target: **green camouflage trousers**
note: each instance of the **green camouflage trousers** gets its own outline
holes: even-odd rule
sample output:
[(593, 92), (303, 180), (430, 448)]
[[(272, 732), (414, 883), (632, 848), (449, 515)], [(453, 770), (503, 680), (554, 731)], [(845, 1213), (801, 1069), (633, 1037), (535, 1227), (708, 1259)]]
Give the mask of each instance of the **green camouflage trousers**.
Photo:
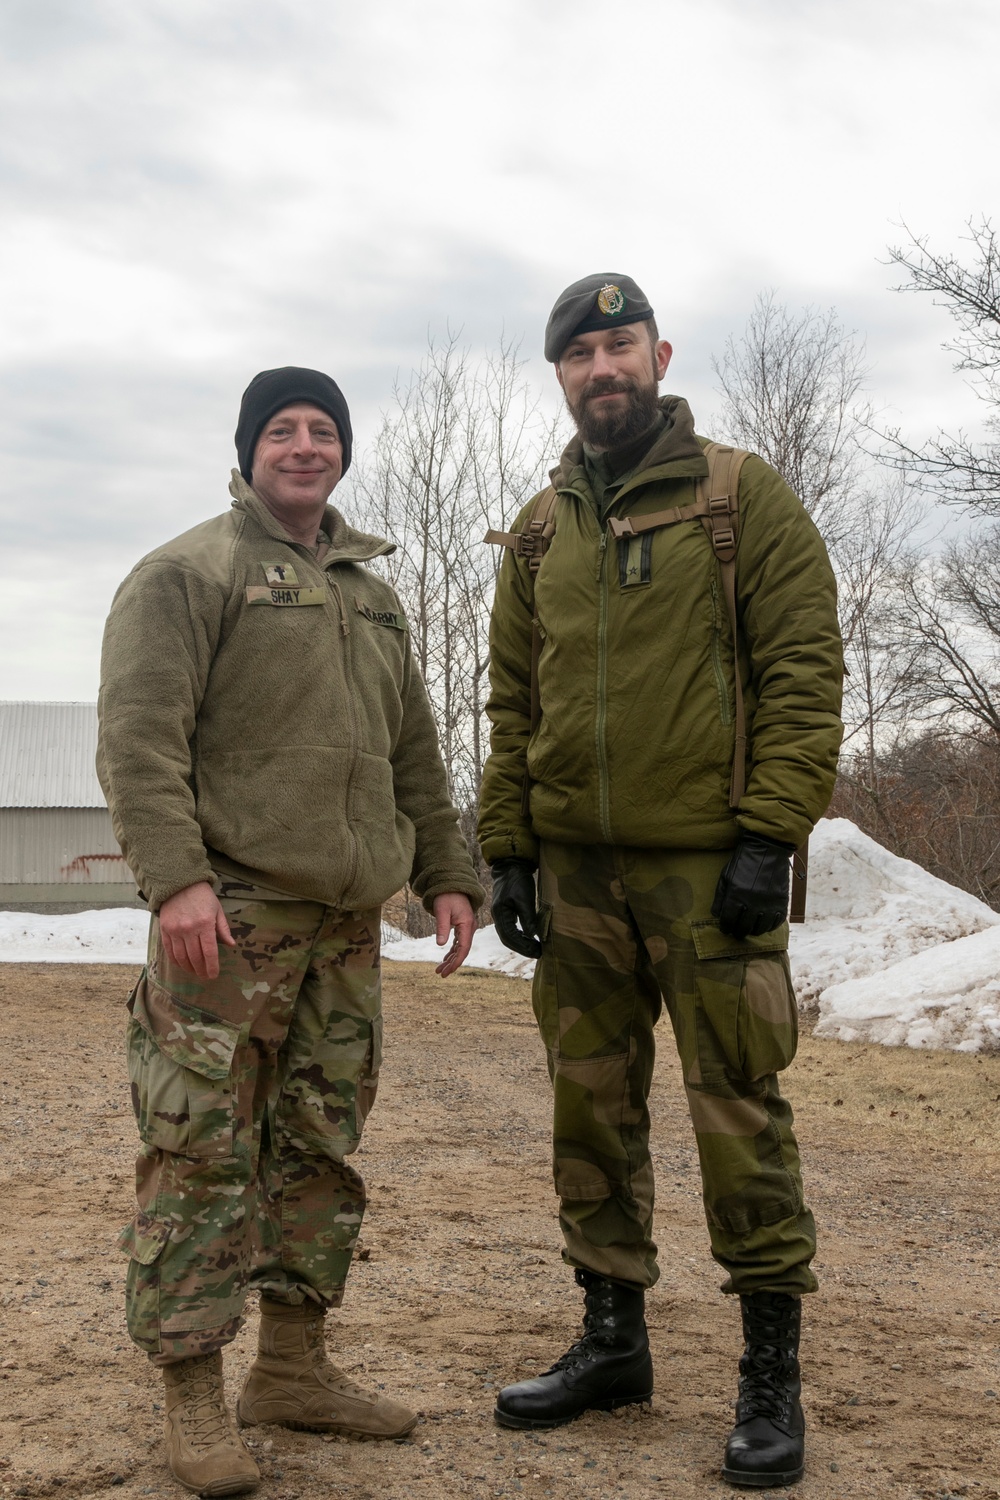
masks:
[(356, 1148), (377, 1087), (381, 1049), (380, 910), (351, 913), (309, 902), (222, 900), (237, 948), (220, 947), (220, 977), (203, 981), (171, 964), (160, 942), (157, 920), (152, 920), (147, 967), (130, 999), (127, 1046), (133, 1103), (143, 1145), (137, 1161), (138, 1213), (119, 1241), (131, 1258), (127, 1280), (127, 1320), (132, 1339), (159, 1364), (217, 1350), (238, 1332), (248, 1285), (293, 1304), (309, 1298), (324, 1307), (339, 1306), (366, 1203), (363, 1180), (346, 1159)]
[(725, 937), (710, 916), (713, 893), (729, 852), (651, 850), (542, 844), (539, 880), (542, 957), (536, 968), (533, 999), (554, 1090), (554, 1170), (567, 1263), (648, 1288), (659, 1276), (652, 1232), (654, 1185), (650, 1155), (648, 1098), (654, 1066), (654, 1028), (664, 1001), (675, 1035), (699, 1152), (704, 1201), (713, 1255), (728, 1274), (723, 1290), (740, 1293), (757, 1290), (814, 1291), (815, 1221), (804, 1205), (791, 1108), (780, 1092), (776, 1076), (794, 1057), (797, 1043), (797, 1012), (787, 961), (788, 926), (745, 942)]

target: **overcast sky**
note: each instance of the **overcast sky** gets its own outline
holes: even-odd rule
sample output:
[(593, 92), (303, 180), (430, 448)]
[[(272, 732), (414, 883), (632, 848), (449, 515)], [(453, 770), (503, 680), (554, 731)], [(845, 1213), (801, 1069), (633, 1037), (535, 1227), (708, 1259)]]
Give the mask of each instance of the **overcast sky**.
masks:
[(913, 437), (981, 420), (976, 401), (940, 348), (950, 323), (926, 298), (895, 295), (885, 247), (905, 239), (904, 223), (939, 249), (959, 249), (966, 221), (998, 210), (1000, 6), (993, 0), (538, 0), (364, 0), (4, 0), (0, 15), (2, 65), (0, 395), (4, 588), (0, 597), (0, 698), (94, 699), (102, 621), (115, 586), (144, 551), (226, 506), (238, 396), (256, 370), (284, 363), (315, 364), (336, 376), (350, 401), (360, 447), (431, 336), (459, 327), (471, 349), (495, 346), (502, 330), (521, 341), (530, 377), (548, 392), (553, 376), (539, 355), (545, 318), (560, 288), (589, 271), (627, 271), (645, 288), (676, 351), (667, 387), (689, 397), (704, 431), (715, 401), (710, 360), (742, 326), (761, 288), (792, 305), (836, 306), (846, 325), (867, 337), (873, 400)]

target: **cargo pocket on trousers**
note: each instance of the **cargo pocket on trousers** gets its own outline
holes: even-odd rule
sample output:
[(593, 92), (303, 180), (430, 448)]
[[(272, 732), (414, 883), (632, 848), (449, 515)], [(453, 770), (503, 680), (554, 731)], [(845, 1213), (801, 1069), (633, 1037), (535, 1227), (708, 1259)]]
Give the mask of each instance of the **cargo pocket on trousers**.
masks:
[(373, 1020), (370, 1046), (364, 1069), (359, 1079), (356, 1097), (356, 1136), (359, 1140), (365, 1123), (374, 1104), (377, 1092), (382, 1054), (383, 1023), (382, 1016), (378, 1015)]
[(133, 1107), (143, 1143), (166, 1152), (198, 1159), (226, 1158), (233, 1154), (233, 1057), (242, 1035), (241, 1028), (179, 1001), (144, 974), (130, 997), (127, 1048)]
[(752, 958), (747, 961), (739, 1013), (738, 1033), (742, 1073), (749, 1080), (754, 1081), (786, 1069), (795, 1057), (798, 1039), (798, 1011), (786, 952)]
[(688, 1081), (708, 1088), (733, 1087), (756, 1082), (787, 1067), (795, 1055), (798, 1031), (797, 1010), (787, 959), (788, 928), (786, 924), (766, 935), (739, 940), (724, 935), (714, 922), (691, 924), (697, 958), (694, 968), (699, 1077)]
[[(596, 1202), (628, 1189), (627, 1153), (622, 1154), (622, 1132), (634, 1115), (628, 1092), (629, 1053), (575, 1059), (558, 1054), (554, 1059), (553, 1167), (556, 1192), (564, 1202)], [(612, 1182), (599, 1162), (620, 1157), (622, 1166), (620, 1181)]]
[(140, 1265), (147, 1266), (154, 1264), (161, 1254), (170, 1236), (171, 1227), (168, 1222), (156, 1219), (140, 1211), (130, 1223), (125, 1226), (117, 1240), (117, 1248)]

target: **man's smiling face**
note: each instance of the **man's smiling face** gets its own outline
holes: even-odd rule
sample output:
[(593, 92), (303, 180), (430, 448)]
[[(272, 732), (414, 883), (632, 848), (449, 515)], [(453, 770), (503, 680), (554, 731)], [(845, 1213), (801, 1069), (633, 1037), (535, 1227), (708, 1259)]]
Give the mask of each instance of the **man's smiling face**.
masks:
[(584, 442), (594, 450), (605, 451), (626, 445), (650, 427), (656, 411), (659, 381), (664, 377), (671, 355), (671, 347), (665, 340), (651, 341), (649, 323), (642, 321), (574, 335), (561, 354), (555, 370), (569, 409)]
[(251, 481), (254, 489), (269, 510), (280, 518), (302, 513), (312, 513), (322, 507), (341, 477), (343, 466), (343, 448), (336, 423), (328, 413), (309, 403), (298, 403), (284, 408), (269, 419), (261, 431), (254, 452)]

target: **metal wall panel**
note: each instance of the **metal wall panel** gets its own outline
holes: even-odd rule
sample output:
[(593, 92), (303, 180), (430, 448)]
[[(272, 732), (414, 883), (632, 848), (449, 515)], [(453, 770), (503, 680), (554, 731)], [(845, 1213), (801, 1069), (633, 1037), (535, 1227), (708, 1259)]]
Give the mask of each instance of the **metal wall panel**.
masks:
[(110, 815), (106, 809), (0, 809), (0, 883), (90, 885), (133, 883), (114, 836)]
[(105, 804), (94, 766), (97, 740), (97, 707), (91, 703), (0, 702), (0, 808), (38, 808), (103, 809)]

